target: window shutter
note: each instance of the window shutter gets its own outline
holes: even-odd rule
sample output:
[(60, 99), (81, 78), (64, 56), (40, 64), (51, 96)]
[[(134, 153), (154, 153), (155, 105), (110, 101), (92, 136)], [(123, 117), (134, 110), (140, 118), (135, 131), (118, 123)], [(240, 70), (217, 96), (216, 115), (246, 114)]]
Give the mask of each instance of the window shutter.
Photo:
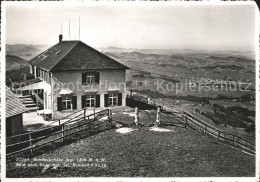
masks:
[(101, 73), (97, 72), (95, 74), (95, 83), (99, 84), (100, 82), (100, 74)]
[(108, 101), (109, 97), (107, 93), (106, 95), (105, 93), (104, 98), (105, 107), (108, 107)]
[(82, 105), (82, 110), (85, 106), (86, 108), (86, 95), (82, 95), (82, 101), (81, 99)]
[(72, 101), (73, 109), (77, 109), (77, 96), (72, 96)]
[(100, 107), (100, 95), (96, 95), (95, 98), (96, 104), (96, 108)]
[(60, 111), (62, 110), (62, 98), (61, 97), (57, 97), (57, 110)]
[(118, 93), (118, 106), (121, 106), (122, 104), (122, 93)]
[(86, 82), (86, 73), (82, 73), (82, 84), (85, 84)]

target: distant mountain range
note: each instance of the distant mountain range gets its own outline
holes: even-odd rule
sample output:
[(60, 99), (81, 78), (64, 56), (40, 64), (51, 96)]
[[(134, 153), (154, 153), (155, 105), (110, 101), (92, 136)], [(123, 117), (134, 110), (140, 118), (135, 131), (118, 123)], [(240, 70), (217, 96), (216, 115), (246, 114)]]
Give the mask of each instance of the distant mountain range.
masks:
[(107, 48), (101, 47), (103, 48), (98, 48), (99, 51), (106, 53), (113, 53), (118, 54), (122, 53), (126, 55), (127, 54), (134, 56), (137, 56), (138, 53), (141, 57), (145, 56), (142, 54), (150, 54), (150, 56), (161, 55), (169, 55), (167, 56), (175, 55), (173, 56), (184, 55), (194, 56), (198, 55), (207, 57), (210, 56), (222, 57), (224, 58), (229, 56), (233, 56), (248, 59), (255, 59), (255, 57), (254, 52), (250, 51), (228, 51), (230, 50), (224, 51), (215, 51), (203, 50), (183, 49), (140, 49), (132, 48), (126, 49), (128, 48), (108, 47)]
[[(173, 56), (178, 57), (179, 55), (184, 56), (184, 55), (197, 57), (195, 56), (205, 57), (212, 56), (212, 58), (216, 57), (216, 59), (230, 57), (238, 57), (242, 59), (253, 59), (254, 61), (254, 52), (246, 51), (210, 51), (204, 50), (182, 49), (143, 49), (129, 48), (107, 47), (106, 48), (102, 47), (103, 48), (98, 48), (96, 49), (110, 56), (116, 56), (119, 54), (120, 56), (141, 59), (145, 57), (152, 57), (154, 58), (160, 56)], [(32, 45), (20, 44), (8, 45), (7, 43), (6, 48), (6, 54), (8, 55), (12, 55), (17, 56), (26, 60), (30, 60), (31, 59), (42, 52), (50, 47), (50, 45)]]
[(6, 44), (6, 54), (8, 55), (12, 55), (17, 56), (26, 60), (30, 60), (31, 59), (37, 55), (39, 54), (46, 49), (50, 47), (49, 45), (34, 45), (18, 44), (10, 45)]

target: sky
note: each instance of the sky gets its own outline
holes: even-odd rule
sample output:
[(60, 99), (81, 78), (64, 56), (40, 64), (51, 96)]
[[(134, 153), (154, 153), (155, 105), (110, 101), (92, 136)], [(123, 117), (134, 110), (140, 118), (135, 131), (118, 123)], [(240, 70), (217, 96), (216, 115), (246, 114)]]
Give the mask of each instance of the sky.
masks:
[[(93, 47), (97, 48), (115, 46), (113, 47), (148, 49), (189, 49), (212, 50), (246, 50), (250, 51), (254, 50), (255, 22), (255, 13), (254, 5), (160, 5), (154, 6), (132, 4), (134, 5), (92, 5), (80, 6), (8, 6), (6, 10), (6, 44), (13, 44), (55, 45), (58, 41), (58, 36), (61, 32), (61, 21), (64, 40), (79, 40), (79, 16), (80, 18), (80, 40)], [(70, 36), (69, 33), (69, 19), (70, 21)]]

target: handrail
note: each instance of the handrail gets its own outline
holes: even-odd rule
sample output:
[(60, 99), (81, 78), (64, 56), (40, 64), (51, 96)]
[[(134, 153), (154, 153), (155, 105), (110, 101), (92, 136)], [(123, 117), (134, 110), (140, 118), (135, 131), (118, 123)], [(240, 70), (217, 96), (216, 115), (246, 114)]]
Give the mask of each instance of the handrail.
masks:
[[(34, 131), (22, 134), (14, 135), (15, 136), (6, 137), (6, 139), (10, 139), (22, 136), (26, 136), (27, 135), (36, 133), (44, 130), (51, 129), (56, 127), (58, 126), (54, 126), (52, 127), (39, 129), (39, 130)], [(76, 113), (82, 112), (82, 110), (78, 111), (70, 115), (68, 116), (70, 116)], [(96, 114), (103, 111), (107, 110), (109, 109), (104, 109), (106, 110), (102, 110), (100, 111), (95, 113)], [(86, 116), (86, 117), (94, 115), (94, 113), (93, 114), (87, 115)], [(72, 119), (69, 120), (63, 123), (66, 123)], [(60, 121), (58, 120), (54, 122)], [(63, 120), (65, 119), (60, 119)], [(65, 116), (64, 118), (66, 118)]]
[(36, 95), (31, 95), (34, 96), (35, 96), (37, 101), (41, 101), (39, 102), (43, 104), (44, 102), (38, 95), (34, 90), (30, 90)]
[[(89, 129), (88, 130), (90, 131), (91, 128), (90, 123), (91, 123), (98, 120), (97, 119), (91, 120), (89, 118), (89, 116), (90, 117), (97, 114), (103, 113), (105, 112), (108, 116), (109, 114), (109, 109), (105, 109), (89, 115), (87, 115), (76, 120), (79, 121), (85, 121), (87, 122), (79, 123), (78, 126), (75, 122), (75, 126), (65, 128), (65, 126), (67, 126), (65, 122), (59, 126), (57, 126), (50, 128), (40, 130), (33, 132), (28, 133), (7, 138), (5, 139), (10, 139), (16, 137), (24, 135), (29, 135), (29, 140), (25, 140), (20, 142), (17, 142), (13, 144), (7, 145), (6, 148), (8, 148), (12, 147), (26, 143), (28, 143), (31, 145), (30, 146), (17, 151), (11, 152), (6, 154), (6, 156), (10, 156), (11, 155), (29, 150), (31, 150), (31, 154), (32, 153), (34, 148), (39, 147), (57, 140), (62, 139), (62, 142), (65, 136), (65, 132), (68, 131), (79, 128), (82, 128), (82, 126), (87, 125), (88, 127), (75, 131), (74, 131), (71, 133), (67, 133), (66, 136), (69, 136), (81, 131)], [(45, 135), (36, 136), (35, 138), (31, 138), (31, 135), (36, 133), (37, 134), (44, 130), (49, 130), (53, 128), (55, 128), (59, 130), (57, 130), (49, 134)], [(52, 140), (48, 141), (43, 140), (48, 138), (52, 136), (56, 136), (59, 138), (52, 139), (54, 138), (49, 138)], [(35, 140), (38, 144), (34, 145), (33, 143)], [(36, 141), (44, 141), (43, 143), (39, 143)], [(62, 135), (61, 136), (57, 135), (59, 134), (62, 133)], [(88, 119), (89, 120), (85, 120), (85, 118), (88, 118)]]

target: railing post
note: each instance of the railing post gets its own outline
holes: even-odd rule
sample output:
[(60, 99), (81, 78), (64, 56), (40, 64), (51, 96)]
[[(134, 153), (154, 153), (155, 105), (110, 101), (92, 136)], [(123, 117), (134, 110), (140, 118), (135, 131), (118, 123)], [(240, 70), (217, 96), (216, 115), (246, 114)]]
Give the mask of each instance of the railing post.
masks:
[(32, 155), (33, 152), (33, 147), (31, 134), (29, 132), (29, 136), (30, 146), (30, 151)]
[(60, 120), (58, 120), (59, 122), (59, 127), (61, 123), (60, 124)]
[(61, 129), (62, 133), (61, 131), (62, 135), (61, 141), (63, 142), (64, 141), (65, 133), (65, 126), (66, 125), (62, 124)]
[(160, 120), (160, 107), (158, 107), (157, 112), (156, 122), (157, 126), (160, 126), (161, 125)]
[(135, 122), (136, 126), (139, 126), (139, 112), (138, 107), (135, 107)]

